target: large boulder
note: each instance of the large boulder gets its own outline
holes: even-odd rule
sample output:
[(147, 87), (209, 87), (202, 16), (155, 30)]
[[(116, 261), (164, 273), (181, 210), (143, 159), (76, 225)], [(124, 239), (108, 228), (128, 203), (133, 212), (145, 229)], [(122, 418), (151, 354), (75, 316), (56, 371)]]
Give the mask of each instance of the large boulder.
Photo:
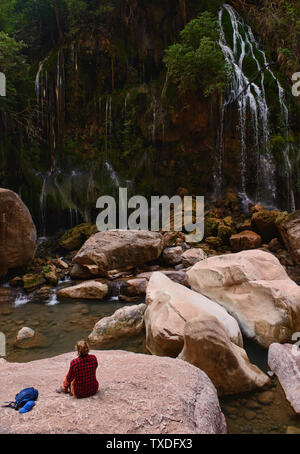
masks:
[(121, 338), (134, 336), (140, 334), (144, 327), (144, 314), (146, 307), (145, 303), (140, 305), (126, 306), (119, 309), (111, 316), (103, 318), (96, 323), (93, 330), (88, 337), (89, 342), (98, 348), (114, 341), (117, 341)]
[(0, 401), (6, 401), (27, 384), (39, 388), (39, 398), (33, 410), (24, 417), (17, 415), (9, 408), (1, 409), (1, 430), (7, 433), (76, 434), (80, 433), (93, 434), (226, 434), (226, 422), (220, 408), (215, 388), (206, 374), (195, 367), (179, 359), (165, 358), (122, 351), (91, 351), (97, 356), (98, 362), (97, 376), (100, 386), (99, 391), (94, 397), (78, 400), (63, 394), (58, 394), (54, 391), (61, 383), (72, 359), (74, 359), (74, 353), (68, 353), (56, 357), (25, 363), (6, 363), (0, 367)]
[(257, 367), (250, 363), (245, 350), (231, 342), (226, 331), (223, 326), (216, 317), (209, 315), (206, 318), (202, 317), (193, 319), (186, 323), (184, 330), (184, 348), (180, 355), (180, 358), (196, 366), (206, 373), (212, 381), (216, 387), (219, 395), (227, 395), (248, 392), (264, 386), (269, 382), (269, 378)]
[(196, 317), (202, 317), (207, 318), (208, 314), (215, 316), (224, 327), (232, 341), (242, 346), (242, 337), (236, 320), (232, 317), (219, 305), (205, 297), (179, 284), (173, 282), (160, 272), (155, 272), (152, 276), (147, 287), (146, 298), (147, 308), (145, 314), (146, 340), (148, 350), (153, 354), (160, 356), (168, 356), (175, 357), (181, 352), (184, 342), (184, 329), (186, 322)]
[(300, 350), (296, 345), (275, 343), (270, 346), (268, 354), (268, 363), (270, 368), (276, 375), (285, 393), (287, 399), (297, 414), (300, 414), (300, 379), (299, 381), (300, 373)]
[(102, 299), (106, 296), (108, 292), (108, 288), (107, 284), (93, 280), (83, 282), (74, 286), (67, 287), (62, 289), (57, 292), (57, 296), (61, 298), (80, 299)]
[(277, 258), (270, 253), (259, 250), (251, 250), (238, 253), (212, 257), (197, 263), (187, 273), (188, 282), (193, 289), (217, 302), (227, 309), (238, 321), (242, 331), (246, 337), (253, 339), (266, 349), (273, 342), (283, 342), (290, 339), (292, 333), (300, 329), (300, 287), (289, 278), (285, 270), (281, 265)]
[(300, 210), (295, 212), (284, 217), (281, 217), (277, 222), (278, 227), (284, 242), (291, 255), (297, 264), (300, 265)]
[(239, 252), (244, 250), (255, 249), (259, 248), (261, 246), (262, 240), (261, 236), (255, 232), (248, 230), (246, 230), (239, 233), (235, 234), (230, 237), (230, 245), (233, 252)]
[(4, 276), (9, 269), (26, 266), (34, 257), (37, 236), (36, 229), (29, 211), (17, 194), (11, 190), (0, 188), (0, 271), (0, 276)]
[(163, 247), (163, 238), (161, 234), (156, 232), (133, 230), (108, 230), (110, 231), (99, 232), (91, 236), (85, 243), (74, 258), (74, 262), (90, 272), (91, 275), (98, 276), (106, 276), (113, 272), (127, 270), (151, 261), (157, 259), (161, 254)]

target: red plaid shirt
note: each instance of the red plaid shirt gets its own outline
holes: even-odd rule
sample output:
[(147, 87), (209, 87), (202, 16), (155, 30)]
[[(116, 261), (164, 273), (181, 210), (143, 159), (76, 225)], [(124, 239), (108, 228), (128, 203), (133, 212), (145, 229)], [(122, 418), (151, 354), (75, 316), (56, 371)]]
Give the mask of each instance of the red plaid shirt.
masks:
[(74, 379), (74, 391), (77, 398), (82, 398), (91, 396), (95, 394), (98, 390), (99, 385), (96, 376), (96, 370), (98, 366), (98, 362), (96, 356), (88, 354), (88, 355), (81, 356), (71, 361), (69, 370), (66, 379), (70, 384)]

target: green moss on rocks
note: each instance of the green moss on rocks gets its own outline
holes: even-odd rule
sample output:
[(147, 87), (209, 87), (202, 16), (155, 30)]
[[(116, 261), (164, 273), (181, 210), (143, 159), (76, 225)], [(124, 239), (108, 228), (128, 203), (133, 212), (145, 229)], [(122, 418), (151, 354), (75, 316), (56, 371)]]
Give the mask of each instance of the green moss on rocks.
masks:
[(220, 238), (224, 244), (228, 242), (233, 232), (232, 228), (223, 224), (219, 224), (218, 229), (218, 235), (217, 233), (218, 238)]
[(217, 236), (218, 232), (218, 229), (220, 222), (221, 221), (213, 217), (206, 217), (204, 221), (204, 234), (205, 238), (215, 236)]
[(23, 279), (24, 289), (28, 291), (32, 291), (33, 290), (39, 286), (45, 283), (45, 281), (42, 275), (36, 274), (27, 274), (23, 276)]
[(211, 247), (216, 249), (222, 246), (222, 239), (217, 237), (209, 237), (205, 239), (205, 242)]
[(78, 225), (75, 227), (69, 230), (63, 235), (59, 241), (59, 245), (63, 248), (69, 251), (75, 250), (80, 248), (87, 239), (93, 234), (97, 232), (97, 226), (87, 223), (83, 223)]
[(287, 213), (283, 213), (279, 211), (275, 210), (268, 211), (264, 210), (253, 214), (252, 219), (252, 225), (258, 232), (262, 237), (264, 241), (269, 242), (274, 238), (280, 238), (281, 236), (277, 224), (278, 220), (285, 219)]

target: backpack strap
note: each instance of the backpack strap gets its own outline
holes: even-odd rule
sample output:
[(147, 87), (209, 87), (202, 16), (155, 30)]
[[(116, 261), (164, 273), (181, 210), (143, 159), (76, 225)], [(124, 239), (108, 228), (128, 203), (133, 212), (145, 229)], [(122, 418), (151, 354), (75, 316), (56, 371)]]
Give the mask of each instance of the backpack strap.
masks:
[(5, 402), (4, 401), (5, 405), (1, 405), (2, 408), (12, 408), (16, 410), (18, 409), (17, 403), (14, 401), (10, 401), (12, 402)]

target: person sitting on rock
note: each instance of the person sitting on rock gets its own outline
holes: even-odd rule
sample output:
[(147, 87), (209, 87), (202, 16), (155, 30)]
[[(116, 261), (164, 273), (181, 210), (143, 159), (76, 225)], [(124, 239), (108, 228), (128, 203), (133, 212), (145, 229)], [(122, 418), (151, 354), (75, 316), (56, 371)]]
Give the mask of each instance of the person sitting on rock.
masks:
[(56, 391), (60, 393), (69, 393), (77, 398), (83, 398), (91, 396), (97, 393), (99, 386), (99, 384), (96, 378), (96, 370), (98, 366), (97, 356), (89, 354), (89, 348), (88, 344), (85, 340), (77, 341), (75, 348), (79, 357), (71, 361), (69, 370), (65, 378), (61, 387)]

